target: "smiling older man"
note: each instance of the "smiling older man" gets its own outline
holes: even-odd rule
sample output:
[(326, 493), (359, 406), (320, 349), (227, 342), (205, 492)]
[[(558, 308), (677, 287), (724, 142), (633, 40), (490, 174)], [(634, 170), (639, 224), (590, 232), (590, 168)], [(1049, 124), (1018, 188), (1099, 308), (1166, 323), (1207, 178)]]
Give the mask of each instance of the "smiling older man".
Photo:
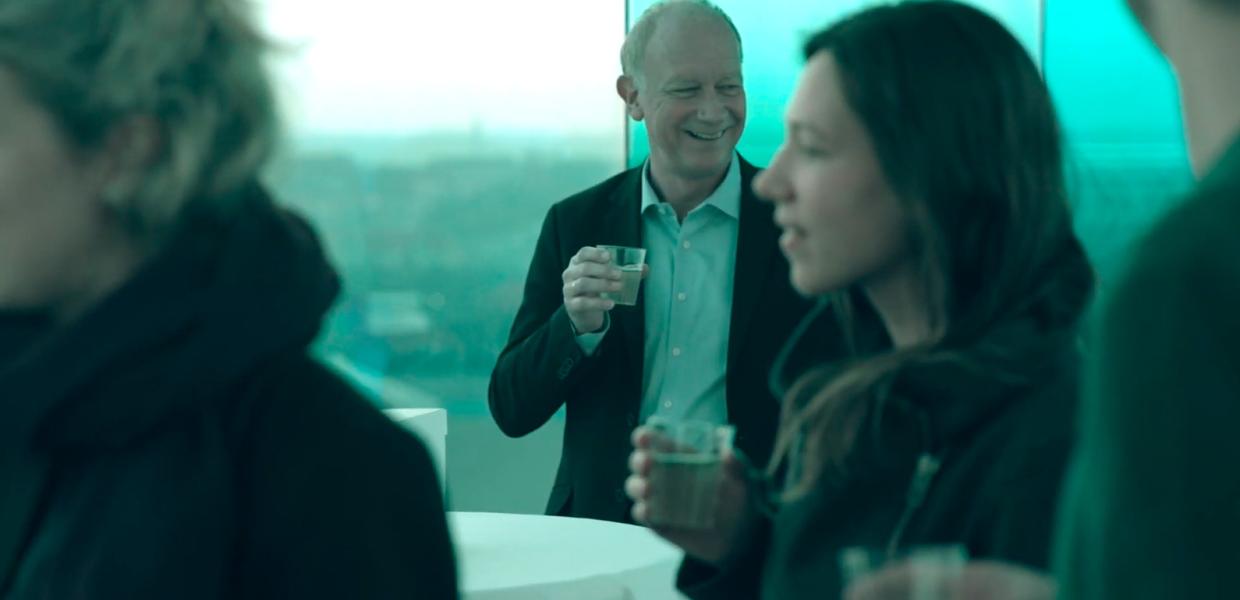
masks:
[[(544, 425), (561, 407), (568, 407), (563, 452), (547, 513), (621, 521), (629, 520), (630, 504), (623, 490), (631, 429), (651, 416), (733, 423), (738, 430), (737, 445), (760, 463), (769, 456), (780, 405), (767, 388), (767, 375), (778, 349), (811, 305), (788, 285), (788, 265), (778, 251), (771, 207), (758, 202), (749, 186), (757, 169), (734, 151), (746, 123), (741, 38), (728, 16), (708, 2), (685, 0), (655, 4), (637, 21), (623, 45), (617, 89), (631, 118), (645, 123), (651, 151), (647, 162), (553, 205), (547, 215), (527, 277), (524, 298), (490, 381), (489, 399), (492, 415), (505, 434), (522, 437)], [(620, 273), (598, 244), (646, 248), (648, 271), (635, 306), (618, 306), (604, 294), (620, 289)]]

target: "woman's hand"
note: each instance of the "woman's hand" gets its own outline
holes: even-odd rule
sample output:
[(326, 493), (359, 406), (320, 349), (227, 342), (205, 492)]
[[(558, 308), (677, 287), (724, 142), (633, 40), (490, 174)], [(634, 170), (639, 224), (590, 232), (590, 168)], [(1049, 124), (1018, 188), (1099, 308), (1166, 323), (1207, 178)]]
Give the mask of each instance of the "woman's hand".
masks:
[(748, 530), (757, 519), (752, 487), (747, 475), (748, 464), (744, 457), (731, 448), (724, 450), (720, 466), (721, 470), (713, 526), (705, 529), (678, 528), (651, 524), (649, 518), (652, 511), (658, 515), (658, 490), (652, 489), (650, 474), (654, 464), (652, 449), (659, 441), (657, 432), (648, 427), (639, 427), (632, 434), (634, 449), (629, 462), (631, 473), (626, 482), (625, 491), (635, 503), (631, 513), (636, 522), (648, 526), (656, 533), (684, 550), (688, 555), (716, 565), (738, 550)]

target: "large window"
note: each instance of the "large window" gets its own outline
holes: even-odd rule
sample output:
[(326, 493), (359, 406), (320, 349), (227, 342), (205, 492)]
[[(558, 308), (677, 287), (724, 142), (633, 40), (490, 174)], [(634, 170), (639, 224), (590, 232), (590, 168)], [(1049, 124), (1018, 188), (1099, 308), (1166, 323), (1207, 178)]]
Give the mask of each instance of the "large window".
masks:
[[(558, 458), (561, 418), (522, 441), (504, 439), (486, 413), (486, 383), (522, 294), (523, 283), (541, 220), (550, 204), (643, 160), (648, 152), (642, 124), (628, 124), (614, 88), (626, 21), (640, 15), (654, 0), (544, 0), (430, 3), (356, 0), (346, 5), (322, 0), (260, 0), (269, 28), (285, 46), (275, 64), (289, 125), (288, 143), (268, 177), (278, 196), (313, 219), (346, 283), (317, 348), (323, 357), (349, 376), (380, 405), (449, 409), (448, 475), (452, 506), (464, 510), (540, 511)], [(1105, 279), (1122, 263), (1125, 247), (1190, 184), (1172, 81), (1166, 67), (1140, 35), (1120, 3), (1067, 0), (972, 0), (1008, 25), (1042, 64), (1066, 127), (1079, 229)], [(811, 32), (873, 0), (793, 1), (716, 0), (733, 18), (745, 41), (749, 120), (739, 150), (758, 165), (767, 163), (782, 139), (782, 113), (803, 63), (799, 48)]]
[[(477, 380), (485, 379), (519, 298), (524, 274), (543, 213), (552, 202), (612, 173), (623, 164), (622, 112), (612, 91), (614, 51), (622, 39), (621, 9), (605, 10), (605, 4), (564, 0), (511, 3), (441, 3), (431, 12), (414, 3), (359, 0), (342, 9), (340, 3), (268, 0), (269, 20), (278, 37), (293, 44), (279, 64), (292, 133), (291, 146), (272, 174), (282, 198), (309, 213), (321, 230), (348, 284), (323, 351), (344, 356), (357, 369), (402, 379), (453, 408), (477, 408), (484, 391)], [(575, 22), (573, 28), (552, 26), (556, 22)]]
[[(745, 58), (743, 68), (748, 99), (748, 120), (738, 151), (759, 166), (767, 164), (783, 139), (783, 113), (803, 65), (802, 46), (813, 33), (839, 18), (864, 7), (883, 3), (879, 0), (781, 0), (777, 2), (758, 2), (751, 0), (714, 0), (716, 4), (728, 13), (742, 36)], [(1036, 58), (1041, 55), (1042, 0), (970, 0), (969, 3), (991, 12), (1013, 31)], [(645, 128), (638, 122), (631, 130), (632, 153), (629, 158), (630, 164), (639, 164), (649, 155)], [(634, 20), (656, 0), (628, 0), (630, 18)]]
[(486, 413), (487, 380), (522, 295), (523, 281), (544, 214), (552, 203), (612, 175), (624, 166), (624, 115), (613, 87), (624, 30), (624, 5), (620, 2), (533, 0), (518, 2), (436, 2), (263, 0), (267, 27), (285, 47), (274, 63), (288, 120), (289, 142), (268, 177), (279, 198), (312, 218), (344, 279), (345, 289), (318, 345), (319, 352), (381, 405), (448, 408), (450, 414), (448, 480), (456, 508), (538, 510), (545, 499), (558, 450), (554, 425), (538, 439), (513, 442), (503, 439)]
[(1047, 9), (1045, 70), (1069, 143), (1069, 171), (1072, 177), (1078, 229), (1099, 271), (1105, 291), (1123, 265), (1132, 240), (1163, 214), (1192, 183), (1182, 132), (1177, 94), (1169, 67), (1139, 29), (1122, 2), (1083, 2), (1072, 0), (1048, 0)]

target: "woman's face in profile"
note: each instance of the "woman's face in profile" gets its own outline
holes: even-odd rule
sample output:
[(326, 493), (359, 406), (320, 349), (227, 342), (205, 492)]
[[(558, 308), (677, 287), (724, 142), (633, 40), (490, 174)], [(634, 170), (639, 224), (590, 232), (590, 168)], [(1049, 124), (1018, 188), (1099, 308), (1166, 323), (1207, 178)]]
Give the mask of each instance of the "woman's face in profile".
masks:
[(835, 60), (829, 52), (820, 52), (807, 63), (786, 113), (786, 138), (769, 167), (753, 181), (756, 194), (775, 203), (775, 221), (784, 230), (779, 244), (790, 262), (792, 283), (801, 294), (816, 296), (865, 282), (905, 264), (909, 258), (908, 225), (904, 207), (885, 179), (868, 132), (846, 101)]
[(90, 276), (94, 251), (108, 234), (104, 227), (103, 208), (98, 200), (104, 178), (103, 157), (89, 158), (86, 152), (75, 149), (62, 132), (52, 115), (27, 95), (13, 70), (0, 63), (0, 309), (44, 309), (72, 294), (75, 282)]

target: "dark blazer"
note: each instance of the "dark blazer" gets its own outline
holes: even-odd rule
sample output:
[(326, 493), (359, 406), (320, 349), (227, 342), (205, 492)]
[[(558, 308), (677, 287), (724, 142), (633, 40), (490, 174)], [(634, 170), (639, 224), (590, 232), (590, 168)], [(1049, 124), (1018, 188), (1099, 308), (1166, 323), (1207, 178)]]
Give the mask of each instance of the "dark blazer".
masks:
[(863, 433), (845, 473), (826, 477), (804, 497), (780, 506), (771, 518), (761, 517), (755, 535), (719, 569), (689, 558), (682, 566), (677, 586), (694, 600), (786, 600), (839, 598), (843, 585), (838, 559), (841, 549), (854, 546), (903, 549), (926, 544), (962, 544), (973, 558), (1004, 560), (1044, 570), (1049, 562), (1051, 533), (1061, 481), (1072, 445), (1078, 380), (1078, 358), (1070, 332), (1040, 334), (1028, 323), (1014, 323), (996, 334), (1015, 342), (1014, 364), (998, 369), (988, 362), (978, 368), (949, 363), (912, 366), (897, 375), (884, 415), (859, 427)]
[(425, 447), (307, 354), (338, 284), (312, 233), (300, 220), (275, 208), (261, 191), (253, 189), (233, 219), (194, 219), (163, 253), (118, 290), (70, 325), (55, 327), (30, 315), (0, 315), (0, 598), (242, 600), (279, 598), (456, 599), (456, 573), (436, 474)]
[[(563, 306), (562, 272), (581, 247), (604, 244), (642, 246), (641, 206), (642, 170), (636, 167), (550, 207), (528, 273), (523, 300), (490, 381), (489, 402), (493, 417), (504, 433), (518, 438), (544, 425), (561, 407), (568, 407), (562, 457), (547, 508), (547, 513), (620, 521), (628, 521), (630, 503), (623, 490), (632, 429), (638, 425), (644, 360), (644, 297), (640, 296), (636, 307), (618, 307), (611, 312), (611, 328), (593, 355), (587, 358), (575, 340), (571, 323)], [(750, 185), (758, 169), (741, 159), (742, 195), (727, 366), (726, 389), (728, 419), (737, 429), (736, 445), (760, 465), (768, 461), (780, 406), (767, 387), (769, 369), (779, 349), (811, 304), (790, 287), (787, 260), (779, 253), (772, 205), (757, 200)], [(824, 339), (839, 337), (823, 331)]]

